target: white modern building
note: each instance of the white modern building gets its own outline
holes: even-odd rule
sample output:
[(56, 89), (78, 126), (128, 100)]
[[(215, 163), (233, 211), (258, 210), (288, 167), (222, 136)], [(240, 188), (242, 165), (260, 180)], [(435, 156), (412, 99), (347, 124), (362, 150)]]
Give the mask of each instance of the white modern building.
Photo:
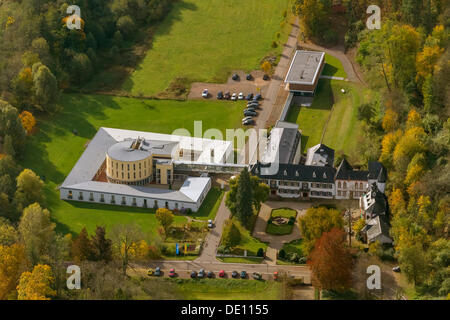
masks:
[[(100, 128), (60, 187), (60, 199), (67, 200), (152, 208), (159, 207), (165, 207), (173, 210), (190, 209), (197, 212), (211, 187), (211, 178), (199, 172), (199, 168), (217, 167), (226, 166), (226, 161), (232, 152), (232, 143), (228, 141), (216, 140), (174, 135), (108, 128)], [(189, 172), (191, 167), (196, 169)], [(198, 176), (190, 176), (194, 173)]]

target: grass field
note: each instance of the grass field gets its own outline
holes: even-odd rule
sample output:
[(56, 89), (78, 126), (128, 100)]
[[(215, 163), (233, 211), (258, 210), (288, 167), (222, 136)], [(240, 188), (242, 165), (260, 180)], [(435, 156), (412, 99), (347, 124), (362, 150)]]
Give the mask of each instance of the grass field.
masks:
[(282, 285), (280, 282), (272, 281), (240, 280), (242, 279), (179, 279), (175, 280), (169, 280), (177, 283), (177, 289), (184, 295), (186, 299), (201, 300), (218, 300), (222, 299), (229, 300), (256, 300), (260, 299), (269, 300), (276, 300), (282, 298)]
[(192, 213), (190, 216), (195, 219), (202, 220), (210, 220), (208, 219), (214, 220), (221, 202), (224, 195), (223, 191), (216, 187), (213, 187), (209, 192), (207, 197), (202, 204), (201, 208), (196, 212)]
[[(276, 235), (286, 235), (292, 233), (292, 232), (294, 225), (287, 224), (281, 225), (276, 225), (271, 222), (267, 224), (266, 233)], [(284, 208), (280, 208), (278, 209), (273, 209), (271, 213), (271, 219), (277, 218), (278, 217), (282, 217), (288, 219), (292, 218), (291, 217), (295, 218), (297, 215), (297, 211), (292, 209)]]
[[(298, 123), (302, 133), (302, 151), (305, 152), (309, 148), (321, 142), (322, 134), (326, 126), (323, 143), (332, 148), (337, 152), (343, 152), (355, 161), (359, 160), (357, 149), (357, 144), (361, 129), (359, 121), (357, 119), (357, 107), (372, 98), (369, 90), (355, 83), (336, 80), (332, 80), (320, 79), (315, 98), (311, 107), (306, 107), (292, 106), (287, 117), (287, 121)], [(339, 91), (343, 88), (345, 93)]]
[(248, 71), (259, 68), (261, 59), (268, 55), (279, 55), (282, 50), (281, 44), (275, 49), (271, 48), (272, 41), (277, 40), (276, 33), (280, 32), (279, 44), (285, 43), (290, 30), (290, 24), (280, 25), (284, 19), (282, 15), (285, 9), (290, 16), (289, 0), (265, 0), (263, 5), (260, 0), (208, 0), (183, 0), (175, 3), (174, 7), (166, 18), (158, 27), (154, 35), (152, 45), (145, 58), (123, 85), (124, 90), (137, 94), (153, 95), (162, 92), (177, 77), (185, 77), (193, 81), (224, 82), (231, 71), (240, 69)]
[(241, 235), (241, 239), (240, 244), (234, 249), (247, 250), (247, 254), (251, 256), (256, 256), (258, 249), (262, 248), (265, 252), (267, 248), (267, 244), (255, 238), (251, 235), (251, 232), (244, 227), (235, 219), (234, 218), (236, 225), (240, 231)]
[(322, 72), (322, 76), (323, 75), (347, 78), (347, 75), (342, 64), (339, 59), (331, 55), (327, 54), (325, 54), (325, 59), (326, 63)]
[[(113, 127), (165, 133), (169, 133), (178, 128), (185, 128), (193, 132), (193, 120), (203, 120), (203, 129), (215, 127), (221, 130), (239, 127), (241, 107), (230, 102), (204, 101), (189, 101), (183, 102), (163, 100), (147, 100), (97, 95), (63, 95), (60, 100), (60, 105), (64, 108), (50, 119), (39, 119), (38, 127), (39, 132), (27, 139), (27, 150), (21, 163), (25, 167), (30, 168), (42, 177), (45, 183), (46, 204), (58, 226), (58, 231), (78, 233), (85, 225), (90, 232), (94, 230), (96, 225), (112, 226), (117, 223), (127, 223), (136, 222), (146, 231), (155, 230), (156, 222), (149, 210), (134, 208), (124, 208), (117, 206), (99, 205), (60, 201), (57, 186), (62, 183), (84, 150), (85, 145), (95, 134), (100, 127)], [(200, 219), (208, 219), (217, 206), (218, 194), (213, 191), (211, 200), (207, 199), (207, 204), (212, 211), (202, 209), (198, 215)], [(181, 224), (187, 220), (183, 217), (176, 217), (175, 222)], [(75, 128), (77, 135), (72, 133)]]
[[(282, 248), (286, 253), (287, 256), (291, 253), (297, 253), (300, 257), (304, 257), (305, 256), (304, 251), (302, 238), (288, 243), (284, 244)], [(290, 262), (286, 260), (277, 259), (277, 264), (282, 265), (298, 265), (298, 263)]]

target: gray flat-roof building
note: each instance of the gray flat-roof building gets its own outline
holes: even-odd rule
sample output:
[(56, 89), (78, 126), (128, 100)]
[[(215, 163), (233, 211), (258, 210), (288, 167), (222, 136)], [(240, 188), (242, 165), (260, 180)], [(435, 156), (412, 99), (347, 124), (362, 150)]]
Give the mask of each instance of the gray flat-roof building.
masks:
[(286, 89), (292, 92), (307, 96), (313, 96), (315, 92), (319, 79), (325, 64), (325, 52), (311, 51), (297, 50), (293, 58), (289, 69), (285, 79)]

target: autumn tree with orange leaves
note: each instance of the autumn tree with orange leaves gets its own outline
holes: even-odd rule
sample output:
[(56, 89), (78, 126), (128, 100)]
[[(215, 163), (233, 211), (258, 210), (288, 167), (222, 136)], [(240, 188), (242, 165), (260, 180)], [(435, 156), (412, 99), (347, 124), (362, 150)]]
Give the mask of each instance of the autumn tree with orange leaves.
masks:
[(343, 292), (351, 287), (352, 275), (352, 269), (353, 263), (351, 254), (346, 244), (346, 235), (344, 231), (337, 228), (333, 228), (328, 232), (324, 232), (321, 237), (316, 242), (313, 250), (310, 255), (308, 262), (309, 267), (311, 268), (313, 285), (320, 290), (330, 290), (339, 292)]
[(36, 123), (36, 121), (34, 117), (31, 112), (26, 111), (22, 111), (19, 116), (21, 120), (22, 124), (28, 135), (31, 134), (34, 127)]

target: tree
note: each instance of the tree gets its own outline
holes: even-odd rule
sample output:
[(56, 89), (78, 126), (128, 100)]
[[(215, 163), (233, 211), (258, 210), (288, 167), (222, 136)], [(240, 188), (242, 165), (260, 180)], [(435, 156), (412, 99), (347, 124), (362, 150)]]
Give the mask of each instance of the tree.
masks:
[(134, 249), (139, 241), (142, 240), (142, 231), (137, 225), (133, 224), (127, 225), (119, 225), (115, 226), (112, 230), (112, 241), (115, 252), (121, 261), (122, 268), (122, 272), (125, 276), (128, 265), (134, 257)]
[(320, 289), (330, 290), (339, 292), (343, 292), (351, 287), (352, 273), (352, 267), (353, 263), (351, 254), (346, 244), (346, 235), (343, 230), (336, 228), (332, 228), (329, 232), (324, 232), (314, 245), (314, 248), (310, 255), (310, 260), (307, 262), (311, 269), (314, 286)]
[(23, 111), (19, 116), (22, 122), (22, 125), (25, 130), (26, 130), (27, 134), (31, 134), (32, 131), (36, 123), (36, 119), (34, 117), (31, 113), (27, 111)]
[(31, 105), (32, 98), (33, 94), (33, 81), (32, 76), (31, 69), (32, 68), (28, 67), (21, 70), (12, 83), (13, 90), (14, 96), (17, 104), (21, 109), (27, 105)]
[(270, 62), (268, 61), (264, 61), (261, 65), (261, 69), (263, 70), (265, 74), (270, 74), (272, 70), (272, 66)]
[(19, 242), (19, 235), (16, 229), (7, 219), (0, 217), (0, 245), (6, 246), (10, 246), (14, 244)]
[(316, 240), (320, 238), (324, 232), (327, 232), (334, 228), (342, 229), (344, 223), (341, 214), (335, 209), (328, 209), (324, 207), (318, 207), (316, 208), (312, 207), (307, 210), (306, 214), (300, 217), (299, 222), (300, 229), (304, 240), (305, 246), (305, 253), (309, 253), (312, 249)]
[(426, 253), (423, 248), (423, 244), (420, 242), (412, 243), (406, 245), (399, 250), (398, 260), (400, 264), (403, 273), (407, 276), (408, 280), (413, 282), (415, 284), (420, 284), (427, 277), (428, 271), (428, 258)]
[(45, 209), (42, 209), (38, 203), (34, 203), (24, 209), (23, 214), (20, 220), (18, 228), (22, 242), (24, 243), (29, 260), (34, 265), (41, 260), (44, 255), (48, 254), (48, 249), (54, 239), (55, 233), (54, 234), (55, 224), (51, 222), (49, 210)]
[(391, 109), (387, 109), (383, 118), (382, 122), (382, 126), (386, 133), (394, 130), (398, 127), (399, 122), (398, 115), (396, 112)]
[(353, 233), (354, 231), (355, 235), (358, 235), (360, 231), (364, 228), (365, 224), (365, 220), (364, 218), (360, 218), (353, 226)]
[(106, 232), (104, 227), (97, 226), (95, 232), (95, 236), (92, 236), (92, 238), (93, 260), (100, 261), (108, 262), (112, 260), (112, 242), (110, 239), (106, 239)]
[(4, 139), (3, 148), (3, 150), (4, 154), (8, 155), (14, 158), (16, 155), (16, 153), (14, 148), (13, 139), (10, 135), (6, 135)]
[(241, 173), (239, 177), (236, 195), (236, 212), (237, 218), (241, 221), (243, 225), (249, 227), (250, 222), (253, 215), (253, 207), (252, 205), (254, 200), (254, 195), (251, 184), (250, 175), (247, 169), (248, 168), (244, 168)]
[(71, 254), (74, 261), (78, 263), (83, 261), (86, 260), (90, 260), (93, 258), (94, 252), (93, 244), (91, 240), (89, 238), (86, 228), (84, 227), (79, 234), (75, 240), (73, 241), (71, 250)]
[(19, 175), (16, 179), (17, 183), (17, 188), (15, 196), (19, 205), (23, 208), (35, 202), (40, 203), (43, 199), (43, 193), (42, 191), (44, 183), (32, 170), (28, 169), (24, 169)]
[(241, 239), (241, 235), (239, 230), (232, 220), (228, 218), (225, 222), (223, 230), (222, 243), (224, 246), (229, 247), (233, 247), (239, 244)]
[(166, 237), (174, 220), (174, 216), (172, 212), (168, 209), (164, 208), (158, 208), (156, 212), (156, 218), (161, 226), (164, 230)]
[(266, 202), (268, 199), (270, 194), (270, 190), (269, 186), (264, 183), (260, 181), (259, 177), (255, 176), (251, 176), (252, 189), (253, 193), (253, 204), (255, 208), (256, 211), (259, 212), (262, 203)]
[(50, 300), (49, 296), (53, 296), (57, 293), (52, 289), (53, 282), (54, 284), (54, 279), (51, 267), (47, 265), (38, 264), (33, 268), (32, 272), (24, 272), (20, 277), (19, 284), (17, 287), (19, 300)]
[(297, 7), (297, 13), (300, 17), (302, 29), (305, 33), (307, 37), (317, 37), (323, 34), (327, 26), (327, 21), (328, 19), (326, 9), (322, 1), (318, 0), (303, 0)]
[(43, 111), (50, 112), (54, 111), (54, 105), (56, 101), (58, 94), (58, 90), (56, 77), (53, 74), (48, 67), (42, 64), (35, 64), (32, 69), (33, 77), (33, 84), (36, 102), (36, 103)]
[(15, 244), (9, 246), (5, 246), (0, 244), (0, 300), (6, 300), (4, 299), (14, 298), (16, 289), (21, 273), (26, 266), (26, 260), (25, 251), (23, 245)]
[(130, 38), (134, 35), (136, 26), (130, 16), (126, 15), (127, 16), (123, 16), (118, 19), (116, 24), (117, 28), (126, 38)]
[(6, 102), (1, 100), (0, 101), (0, 136), (4, 137), (7, 135), (13, 137), (13, 144), (14, 152), (17, 157), (21, 156), (25, 148), (26, 136), (26, 132), (22, 125), (19, 115), (18, 110)]
[(87, 81), (92, 77), (93, 71), (92, 63), (90, 59), (86, 54), (82, 53), (77, 53), (72, 60), (71, 67), (72, 79), (74, 83), (80, 85)]

